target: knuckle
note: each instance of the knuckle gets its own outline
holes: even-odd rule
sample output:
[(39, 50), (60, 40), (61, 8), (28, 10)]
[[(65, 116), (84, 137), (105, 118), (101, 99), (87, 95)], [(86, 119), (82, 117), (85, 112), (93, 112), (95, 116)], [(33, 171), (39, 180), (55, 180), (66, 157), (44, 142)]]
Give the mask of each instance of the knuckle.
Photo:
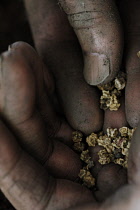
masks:
[(102, 16), (101, 14), (102, 14), (101, 12), (97, 11), (84, 11), (82, 12), (81, 12), (73, 14), (69, 14), (68, 17), (71, 24), (75, 29), (82, 29), (91, 27), (95, 27), (94, 26), (97, 22), (97, 21), (101, 20)]

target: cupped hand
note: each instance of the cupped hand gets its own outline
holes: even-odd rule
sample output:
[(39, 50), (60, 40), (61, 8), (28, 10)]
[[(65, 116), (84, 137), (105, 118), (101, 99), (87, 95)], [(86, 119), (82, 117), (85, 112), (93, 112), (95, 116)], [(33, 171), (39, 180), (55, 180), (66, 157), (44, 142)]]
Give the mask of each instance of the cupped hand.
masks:
[(50, 100), (53, 82), (45, 66), (32, 47), (25, 43), (21, 42), (17, 42), (9, 47), (9, 50), (1, 55), (1, 69), (0, 80), (1, 84), (0, 111), (1, 116), (0, 129), (0, 188), (5, 195), (15, 208), (20, 210), (21, 209), (65, 209), (76, 205), (82, 202), (96, 201), (90, 190), (82, 186), (73, 182), (77, 179), (81, 166), (80, 157), (69, 147), (65, 145), (67, 144), (71, 146), (71, 134), (72, 130), (67, 123), (59, 119), (54, 110)]
[[(4, 121), (7, 123), (10, 128), (16, 135), (23, 147), (39, 161), (40, 163), (49, 167), (53, 175), (57, 174), (57, 177), (72, 179), (76, 179), (78, 173), (81, 166), (79, 158), (66, 144), (71, 146), (71, 141), (72, 129), (65, 121), (58, 116), (53, 108), (53, 104), (51, 102), (50, 97), (53, 87), (53, 82), (46, 68), (32, 47), (27, 44), (22, 42), (18, 42), (10, 46), (9, 50), (1, 55), (1, 70), (0, 79), (1, 83), (0, 106), (0, 112)], [(55, 138), (62, 140), (56, 142)], [(44, 78), (44, 71), (45, 73), (45, 81)], [(65, 142), (65, 145), (61, 142)]]
[[(43, 74), (43, 64), (33, 49), (28, 45), (24, 43), (17, 43), (12, 45), (10, 50), (1, 56), (1, 73), (0, 77), (1, 85), (1, 94), (0, 103), (2, 119), (0, 123), (0, 188), (16, 209), (29, 210), (27, 209), (44, 210), (51, 209), (55, 210), (72, 209), (94, 209), (98, 210), (105, 209), (120, 209), (139, 209), (139, 201), (140, 187), (139, 178), (140, 174), (139, 163), (139, 155), (140, 145), (139, 141), (140, 131), (140, 125), (132, 141), (129, 158), (128, 175), (128, 184), (122, 187), (115, 193), (112, 190), (112, 196), (102, 203), (97, 202), (98, 193), (93, 193), (82, 186), (66, 179), (75, 180), (80, 166), (78, 156), (68, 147), (56, 140), (49, 139), (46, 131), (49, 120), (46, 115), (42, 115), (42, 109), (40, 109), (40, 95), (44, 89), (42, 76)], [(106, 184), (100, 181), (109, 177), (112, 185), (117, 182), (117, 179), (112, 180), (112, 176), (104, 170), (98, 174), (104, 178), (99, 181), (100, 186)], [(47, 105), (49, 102), (49, 98), (42, 97)], [(108, 186), (106, 186), (103, 193), (108, 190)], [(46, 90), (50, 86), (46, 84)], [(50, 153), (50, 145), (53, 145)], [(121, 176), (115, 178), (123, 178)]]
[[(98, 91), (90, 87), (86, 84), (82, 75), (83, 64), (82, 59), (77, 41), (73, 32), (68, 23), (65, 15), (62, 10), (58, 10), (58, 6), (55, 1), (50, 1), (42, 3), (44, 1), (33, 1), (27, 1), (26, 4), (31, 23), (31, 26), (33, 30), (34, 39), (38, 50), (44, 59), (45, 63), (48, 65), (50, 70), (52, 70), (60, 100), (67, 118), (71, 125), (76, 129), (81, 130), (86, 134), (93, 132), (101, 129), (103, 120), (101, 111), (99, 109), (99, 100)], [(67, 143), (71, 132), (71, 128), (64, 123), (64, 125), (67, 129), (67, 132), (61, 132), (60, 125), (63, 125), (58, 117), (52, 117), (54, 110), (52, 110), (52, 105), (49, 105), (48, 94), (50, 99), (53, 91), (53, 85), (49, 86), (47, 82), (46, 82), (46, 86), (52, 90), (45, 96), (44, 95), (41, 97), (43, 102), (37, 106), (41, 111), (45, 107), (48, 108), (44, 111), (40, 112), (44, 119), (42, 120), (47, 122), (49, 128), (47, 132), (50, 132), (49, 136), (55, 136), (58, 130), (60, 130), (57, 135), (65, 140), (64, 135), (67, 137)], [(10, 116), (8, 112), (5, 112), (4, 119), (8, 124), (14, 133), (18, 133), (16, 135), (26, 150), (28, 150), (41, 164), (44, 163), (44, 153), (36, 151), (37, 146), (33, 146), (38, 138), (38, 137), (32, 139), (34, 143), (30, 145), (32, 133), (26, 131), (28, 126), (28, 131), (31, 124), (26, 125), (25, 132), (20, 129)], [(112, 124), (112, 121), (116, 123), (117, 122), (117, 127), (120, 127), (120, 122), (123, 127), (127, 122), (124, 113), (124, 106), (122, 103), (122, 108), (117, 113), (113, 113), (108, 112), (109, 116), (104, 119), (111, 119), (109, 124)], [(86, 76), (86, 72), (90, 72), (87, 75), (91, 75), (91, 64), (97, 56), (96, 52), (92, 54), (85, 53), (84, 48), (82, 47), (85, 60), (86, 61), (85, 78), (87, 78)], [(95, 37), (98, 48), (101, 53), (99, 65), (101, 68), (103, 63), (104, 57), (100, 49), (102, 41), (103, 35)], [(115, 171), (115, 177), (121, 169), (116, 166), (115, 165), (116, 169), (111, 171), (109, 166), (103, 173), (100, 173), (103, 181), (104, 175), (108, 169), (114, 177), (114, 171)], [(109, 15), (116, 10), (113, 1), (107, 1), (110, 2), (106, 4), (106, 8), (110, 7), (109, 11)], [(61, 167), (59, 167), (60, 171), (60, 177), (69, 178), (73, 173), (66, 172), (66, 174), (63, 174), (64, 168), (61, 172)], [(113, 78), (117, 71), (117, 65), (114, 67), (112, 63), (112, 65), (114, 68), (108, 79)], [(49, 172), (53, 174), (59, 174), (55, 167), (50, 167)], [(44, 76), (47, 80), (48, 76), (49, 78), (47, 81), (52, 81), (50, 74), (45, 70)], [(100, 11), (102, 5), (95, 4), (95, 10), (99, 9)], [(46, 150), (46, 145), (41, 143), (42, 144), (40, 147), (42, 151)], [(98, 76), (98, 71), (95, 71), (93, 75), (94, 75), (93, 80)], [(78, 36), (79, 40), (82, 39), (81, 32), (79, 32)], [(41, 130), (40, 134), (42, 135), (42, 131), (43, 123), (41, 124), (39, 123)], [(86, 51), (90, 50), (89, 49), (89, 45), (84, 43), (86, 47)], [(78, 168), (75, 174), (71, 179), (75, 178), (79, 169)], [(136, 78), (129, 76), (131, 82), (131, 77), (134, 82)], [(116, 181), (115, 179), (111, 186), (109, 192)], [(106, 40), (114, 35), (110, 36), (105, 36)], [(52, 164), (57, 160), (56, 156), (54, 156), (55, 161), (51, 162)], [(101, 187), (104, 188), (101, 181), (99, 182)], [(98, 30), (98, 25), (98, 21), (95, 25)], [(56, 154), (61, 154), (61, 150), (66, 151), (62, 149)], [(98, 18), (105, 20), (104, 16)], [(122, 39), (120, 36), (119, 42), (120, 44)], [(104, 35), (107, 30), (104, 28)], [(119, 50), (120, 45), (118, 45), (118, 49), (116, 45), (116, 48)], [(41, 82), (39, 74), (37, 76)], [(130, 83), (126, 86), (130, 88)], [(56, 127), (54, 122), (58, 122)], [(91, 50), (94, 50), (94, 47), (91, 47)], [(136, 85), (136, 90), (138, 89), (138, 85)], [(33, 127), (36, 129), (38, 125), (37, 121), (37, 126)], [(108, 25), (110, 27), (113, 22)], [(103, 68), (101, 69), (105, 70), (108, 68)], [(138, 76), (138, 72), (134, 77)], [(47, 100), (47, 104), (43, 101)], [(54, 119), (52, 123), (50, 119)], [(110, 47), (108, 52), (111, 52)], [(122, 52), (122, 47), (119, 51)], [(135, 118), (131, 117), (132, 121)], [(45, 111), (50, 109), (52, 111)], [(89, 40), (91, 41), (94, 36)], [(137, 111), (138, 109), (138, 102), (137, 105)], [(118, 17), (117, 22), (113, 24), (118, 23)], [(112, 45), (106, 45), (109, 47)], [(44, 94), (46, 95), (46, 89)], [(114, 121), (114, 118), (118, 120)], [(116, 127), (115, 123), (113, 127)], [(38, 136), (36, 134), (32, 136)], [(75, 162), (74, 158), (72, 162)], [(118, 66), (120, 65), (118, 61)], [(104, 65), (107, 67), (109, 65)], [(29, 112), (28, 116), (31, 114)], [(46, 131), (44, 136), (46, 136)], [(43, 153), (43, 158), (41, 157)], [(56, 166), (58, 165), (56, 161)], [(123, 184), (126, 182), (124, 180)], [(106, 82), (109, 80), (105, 80)], [(63, 157), (64, 159), (65, 153)], [(136, 95), (137, 97), (137, 90)], [(133, 85), (132, 88), (133, 91)], [(8, 101), (9, 104), (9, 98)]]
[[(36, 47), (44, 61), (49, 67), (54, 77), (57, 92), (59, 97), (59, 101), (63, 108), (65, 114), (68, 121), (74, 129), (79, 130), (86, 134), (102, 129), (102, 124), (104, 120), (104, 131), (108, 127), (117, 127), (117, 128), (128, 125), (125, 112), (125, 105), (124, 96), (122, 97), (120, 109), (116, 112), (106, 111), (104, 119), (103, 119), (101, 110), (99, 110), (99, 98), (98, 91), (95, 87), (87, 85), (86, 82), (92, 85), (96, 85), (102, 83), (106, 83), (114, 78), (117, 73), (120, 69), (124, 43), (123, 41), (122, 26), (117, 6), (115, 1), (78, 1), (62, 0), (58, 3), (56, 0), (48, 1), (31, 1), (24, 0), (32, 31)], [(127, 182), (126, 172), (120, 166), (112, 165), (101, 167), (96, 160), (97, 165), (93, 172), (96, 177), (100, 170), (99, 183), (101, 192), (104, 188), (103, 181), (108, 184), (111, 183), (109, 179), (104, 179), (104, 172), (111, 175), (105, 178), (118, 176), (123, 178), (118, 178), (115, 184), (112, 178), (112, 183), (108, 189), (108, 194), (105, 186), (105, 191), (102, 196), (103, 199), (111, 192)], [(97, 152), (93, 150), (92, 152), (93, 160), (97, 156)], [(83, 54), (83, 58), (82, 56), (78, 44), (79, 40)], [(77, 41), (75, 34), (76, 34), (78, 39)], [(126, 107), (128, 107), (128, 103), (126, 103)], [(75, 32), (74, 35), (73, 28)]]

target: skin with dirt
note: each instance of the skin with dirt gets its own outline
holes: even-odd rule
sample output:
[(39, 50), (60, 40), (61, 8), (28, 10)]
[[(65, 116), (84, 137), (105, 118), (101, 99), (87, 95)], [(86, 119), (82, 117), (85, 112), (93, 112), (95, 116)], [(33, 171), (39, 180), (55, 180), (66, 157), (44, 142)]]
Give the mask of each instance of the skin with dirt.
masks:
[[(65, 84), (68, 89), (66, 89), (66, 91), (63, 96), (62, 90), (63, 88), (62, 86), (59, 90), (61, 102), (63, 105), (67, 117), (71, 123), (71, 126), (73, 123), (73, 127), (78, 128), (79, 128), (85, 132), (83, 133), (90, 133), (90, 130), (91, 132), (94, 124), (95, 126), (95, 130), (99, 130), (100, 127), (102, 127), (98, 121), (96, 125), (95, 118), (98, 117), (96, 118), (100, 121), (102, 121), (101, 113), (100, 113), (98, 108), (97, 111), (98, 109), (97, 113), (96, 114), (93, 108), (93, 111), (91, 107), (99, 107), (96, 105), (96, 101), (94, 101), (93, 93), (95, 93), (96, 99), (98, 97), (96, 94), (98, 94), (98, 91), (94, 91), (88, 86), (86, 86), (86, 83), (82, 82), (84, 81), (84, 79), (81, 75), (80, 77), (82, 71), (79, 70), (80, 73), (79, 74), (74, 71), (72, 71), (73, 75), (71, 78), (74, 82), (75, 83), (79, 84), (80, 83), (79, 87), (79, 91), (77, 95), (76, 94), (74, 88), (71, 95), (66, 93), (70, 93), (71, 89), (69, 88), (73, 88), (73, 85), (72, 81), (67, 81), (67, 76), (65, 75), (69, 75), (69, 70), (68, 72), (63, 70), (65, 66), (61, 66), (61, 64), (55, 73), (55, 66), (57, 66), (61, 63), (58, 62), (61, 56), (66, 57), (65, 56), (65, 52), (61, 53), (60, 52), (62, 52), (61, 50), (55, 53), (56, 46), (58, 46), (60, 47), (60, 45), (55, 45), (56, 43), (58, 44), (61, 40), (61, 44), (63, 42), (64, 34), (61, 37), (61, 33), (57, 33), (57, 34), (59, 38), (56, 42), (50, 42), (50, 40), (49, 39), (50, 44), (46, 45), (46, 47), (48, 46), (48, 51), (45, 52), (45, 46), (43, 49), (44, 43), (39, 39), (37, 39), (37, 31), (35, 31), (34, 34), (36, 45), (37, 46), (38, 46), (38, 50), (43, 58), (44, 58), (44, 60), (48, 61), (51, 71), (54, 75), (54, 76), (57, 80), (57, 74), (59, 77), (59, 73), (58, 72), (60, 68), (61, 70), (62, 68), (63, 72), (61, 76), (62, 82), (64, 78), (65, 80)], [(114, 189), (118, 189), (118, 186), (122, 186), (125, 182), (126, 181), (123, 181), (123, 173), (124, 175), (124, 180), (127, 180), (126, 179), (126, 173), (122, 172), (123, 171), (119, 168), (114, 167), (114, 165), (110, 165), (103, 168), (102, 167), (102, 172), (100, 167), (97, 163), (96, 168), (96, 170), (92, 173), (97, 175), (99, 171), (101, 172), (98, 177), (98, 181), (99, 189), (103, 189), (102, 190), (103, 198), (104, 200), (104, 195), (108, 196), (110, 192), (110, 188), (111, 188), (113, 193)], [(138, 113), (139, 108), (139, 104), (138, 101), (136, 99), (140, 98), (139, 96), (138, 98), (139, 91), (136, 91), (140, 89), (138, 87), (137, 89), (139, 82), (138, 84), (139, 78), (139, 72), (135, 70), (137, 70), (139, 66), (139, 60), (135, 59), (135, 56), (132, 56), (137, 54), (137, 48), (139, 41), (138, 39), (133, 39), (136, 41), (132, 42), (129, 41), (128, 43), (130, 43), (135, 44), (132, 46), (134, 46), (132, 50), (131, 45), (129, 45), (129, 49), (127, 55), (128, 58), (132, 58), (133, 59), (128, 59), (129, 61), (127, 67), (132, 67), (131, 68), (126, 68), (131, 71), (132, 68), (133, 67), (135, 67), (133, 72), (132, 70), (132, 74), (129, 74), (128, 72), (128, 83), (127, 88), (129, 88), (132, 83), (133, 83), (133, 87), (132, 85), (130, 89), (127, 89), (128, 90), (126, 93), (127, 100), (129, 100), (131, 98), (131, 103), (126, 103), (132, 106), (132, 101), (137, 101), (138, 102), (133, 105), (135, 105), (135, 113)], [(121, 195), (124, 193), (126, 195), (126, 199), (130, 201), (137, 199), (138, 195), (135, 185), (135, 181), (137, 186), (139, 183), (136, 178), (136, 174), (139, 175), (138, 174), (139, 169), (137, 172), (138, 173), (134, 173), (135, 171), (132, 164), (130, 163), (136, 163), (135, 168), (139, 167), (138, 166), (138, 161), (137, 155), (132, 153), (133, 155), (133, 156), (130, 161), (129, 173), (129, 177), (131, 174), (131, 178), (130, 176), (129, 179), (133, 183), (130, 189), (130, 186), (121, 189), (120, 194)], [(105, 115), (105, 120), (107, 123), (106, 122), (105, 126), (110, 127), (106, 124), (112, 124), (111, 119), (114, 119), (115, 117), (116, 121), (112, 123), (116, 123), (118, 123), (118, 126), (113, 125), (116, 127), (121, 127), (125, 125), (126, 121), (125, 120), (123, 103), (122, 102), (122, 107), (118, 112), (114, 114), (115, 113), (106, 112)], [(76, 112), (77, 113), (74, 113), (75, 118), (71, 119), (70, 118), (70, 111), (74, 109), (73, 108), (77, 107), (74, 103), (74, 105), (71, 104), (71, 110), (68, 109), (68, 107), (69, 103), (65, 105), (64, 100), (65, 102), (65, 96), (72, 96), (68, 99), (70, 103), (74, 98), (73, 99), (73, 94), (75, 94), (75, 97), (78, 97), (80, 93), (83, 93), (82, 88), (83, 87), (85, 88), (84, 92), (85, 91), (83, 95), (80, 95), (80, 99), (82, 97), (83, 97), (82, 100), (79, 99), (78, 103), (78, 109), (84, 110), (85, 107), (86, 105), (86, 110), (89, 110), (89, 108), (91, 109), (89, 113), (87, 114), (85, 114), (82, 112), (79, 113), (75, 108)], [(139, 114), (136, 114), (134, 118), (134, 112), (132, 113), (133, 110), (132, 107), (129, 107), (129, 111), (126, 112), (130, 113), (130, 110), (132, 114), (131, 118), (127, 113), (127, 118), (130, 123), (131, 121), (131, 125), (133, 125), (137, 123)], [(27, 158), (23, 157), (23, 162), (21, 161), (19, 165), (23, 167), (24, 164), (22, 163), (24, 162), (28, 159), (32, 166), (39, 168), (33, 172), (35, 172), (40, 169), (42, 170), (39, 166), (35, 164), (36, 163), (29, 158)], [(82, 52), (79, 51), (79, 47), (74, 47), (74, 49), (70, 52), (68, 51), (66, 63), (70, 60), (69, 59), (73, 53), (74, 52), (78, 52), (78, 54)], [(91, 152), (93, 156), (93, 159), (96, 159), (96, 155), (98, 152), (98, 147), (97, 147), (92, 151)], [(107, 201), (108, 205), (106, 203), (105, 206), (108, 207), (109, 204), (112, 209), (114, 208), (113, 206), (115, 202), (115, 198), (117, 200), (115, 197), (113, 200), (112, 198), (112, 202), (114, 201), (114, 203), (111, 204), (109, 201)], [(139, 144), (134, 141), (133, 147), (134, 151), (137, 151), (138, 145)], [(117, 176), (119, 171), (119, 177), (120, 175), (121, 179), (118, 179), (119, 183), (116, 183), (116, 180), (113, 180), (114, 177), (116, 177), (116, 174)], [(83, 63), (84, 62), (80, 61), (79, 62), (77, 69), (82, 67), (83, 67)], [(71, 46), (72, 45), (61, 45), (61, 46), (65, 46), (65, 49), (68, 50), (69, 50)], [(75, 63), (77, 62), (73, 62), (73, 58), (72, 58), (70, 63), (72, 67), (75, 67)], [(53, 52), (55, 52), (54, 57), (56, 58), (56, 65), (55, 62), (52, 62), (53, 58)], [(34, 148), (29, 148), (30, 152), (35, 155), (34, 151), (33, 153)], [(38, 23), (40, 26), (40, 22), (39, 24), (33, 17), (34, 26)], [(72, 33), (73, 35), (72, 31), (69, 33), (69, 26), (68, 29), (67, 27), (69, 36), (68, 34), (67, 38), (68, 36), (69, 38)], [(76, 54), (74, 54), (76, 60), (80, 60)], [(41, 192), (46, 189), (43, 188), (39, 185)], [(118, 201), (120, 199), (121, 199), (118, 194), (120, 193), (118, 192), (119, 193), (115, 196), (118, 197)], [(133, 100), (132, 99), (129, 95), (128, 93), (132, 92), (130, 95), (133, 96)], [(76, 80), (73, 80), (74, 77), (75, 77), (75, 73), (77, 75)], [(120, 208), (125, 209), (125, 203), (123, 207), (121, 205)], [(62, 32), (61, 27), (58, 31), (58, 27), (56, 31), (60, 32), (61, 30)], [(84, 106), (82, 105), (81, 105), (81, 101), (82, 101), (84, 101)], [(52, 44), (54, 44), (54, 49), (51, 49)], [(130, 4), (130, 9), (132, 5), (133, 7), (134, 5), (134, 3)], [(133, 41), (131, 36), (130, 34), (129, 40), (131, 40)], [(25, 58), (28, 55), (24, 55), (24, 61), (26, 60)], [(23, 70), (22, 65), (18, 68)], [(45, 59), (45, 53), (47, 58), (48, 55), (48, 60)], [(57, 123), (57, 129), (58, 131), (59, 123)], [(26, 170), (30, 173), (27, 169), (25, 167), (23, 171)], [(26, 186), (22, 185), (21, 188), (22, 189)], [(53, 5), (52, 7), (53, 9), (49, 11), (54, 11)], [(101, 56), (101, 60), (103, 60), (103, 58), (105, 57)], [(120, 120), (123, 125), (121, 126), (120, 125)], [(67, 127), (67, 130), (70, 131), (70, 128)], [(59, 186), (64, 185), (61, 182)], [(135, 198), (133, 199), (129, 199), (129, 196), (131, 196), (131, 198)], [(86, 101), (88, 101), (89, 102), (87, 106)], [(59, 136), (61, 136), (62, 132), (61, 133), (60, 131)], [(65, 188), (63, 192), (64, 193), (66, 193)], [(43, 5), (42, 9), (46, 8)], [(80, 118), (81, 114), (82, 113), (82, 119)], [(28, 184), (28, 180), (21, 180), (23, 181), (27, 181)], [(106, 180), (105, 181), (103, 184), (102, 180)], [(101, 197), (97, 195), (96, 195), (97, 198)], [(112, 185), (115, 188), (113, 189), (112, 190)], [(107, 193), (104, 191), (103, 190), (105, 190), (109, 193)], [(61, 20), (63, 20), (66, 18), (62, 18)], [(140, 21), (135, 21), (138, 23), (140, 22)], [(61, 55), (59, 58), (59, 52)], [(94, 57), (97, 57), (97, 55), (94, 55)], [(77, 86), (75, 84), (75, 90)], [(92, 119), (92, 116), (94, 116), (94, 119)], [(28, 124), (26, 128), (30, 126)], [(7, 129), (6, 131), (3, 133), (7, 133)], [(44, 176), (42, 174), (42, 180)], [(40, 17), (40, 21), (41, 19), (43, 17)], [(38, 29), (38, 27), (36, 27), (34, 28)], [(59, 121), (57, 119), (56, 122), (58, 122)], [(52, 17), (50, 14), (49, 17)], [(61, 16), (66, 17), (65, 15), (63, 16), (63, 15)], [(106, 61), (104, 64), (107, 64)], [(134, 96), (132, 93), (135, 93)], [(56, 119), (56, 116), (53, 118)], [(67, 136), (67, 140), (68, 140), (68, 136), (66, 135)], [(65, 206), (66, 204), (67, 203), (63, 204)], [(125, 3), (128, 1), (124, 1)], [(50, 88), (51, 90), (54, 88)], [(90, 93), (89, 95), (86, 93)], [(133, 178), (132, 180), (132, 176), (133, 174)], [(110, 178), (111, 176), (112, 178), (111, 180)], [(30, 181), (32, 182), (32, 178)], [(44, 186), (46, 186), (44, 182)], [(89, 197), (90, 197), (88, 193), (87, 193)], [(32, 15), (35, 14), (34, 12)], [(11, 89), (12, 91), (12, 88), (8, 88)], [(27, 202), (31, 203), (30, 201)], [(29, 2), (28, 0), (27, 4)], [(133, 17), (130, 18), (133, 19)], [(59, 21), (60, 19), (58, 17)], [(52, 32), (51, 36), (53, 34)], [(73, 39), (76, 40), (76, 38)], [(78, 44), (74, 45), (77, 46), (77, 45)], [(136, 64), (136, 66), (133, 65)], [(29, 95), (28, 98), (30, 98)], [(133, 194), (135, 196), (132, 196)], [(32, 6), (34, 9), (33, 5)], [(137, 7), (138, 9), (138, 4)], [(54, 7), (57, 8), (59, 7)], [(45, 13), (40, 13), (43, 14)], [(33, 28), (33, 23), (32, 26)], [(48, 33), (47, 36), (48, 38)], [(48, 86), (50, 87), (49, 84)], [(91, 115), (89, 114), (92, 113)], [(82, 120), (84, 119), (85, 121)], [(51, 125), (53, 124), (52, 122)], [(7, 150), (10, 151), (12, 150)], [(4, 153), (3, 156), (4, 158)], [(40, 156), (39, 159), (40, 161)], [(107, 185), (105, 184), (108, 183)], [(110, 185), (108, 184), (111, 183)], [(56, 19), (55, 17), (54, 19)], [(42, 20), (41, 22), (43, 22)], [(54, 34), (56, 34), (55, 32)], [(44, 38), (43, 40), (45, 40)], [(72, 41), (71, 43), (73, 43)], [(78, 50), (76, 50), (77, 48)], [(101, 63), (103, 64), (103, 62)], [(84, 83), (85, 85), (83, 85)], [(81, 91), (80, 89), (81, 87)], [(85, 96), (85, 100), (84, 99)], [(92, 97), (92, 101), (91, 99)], [(77, 120), (78, 118), (78, 122)], [(10, 149), (9, 147), (8, 149)], [(38, 152), (37, 154), (39, 154)], [(60, 175), (62, 175), (61, 173)], [(112, 184), (111, 182), (112, 180)], [(136, 203), (138, 203), (137, 201)], [(44, 205), (43, 203), (42, 205)], [(27, 6), (28, 8), (28, 5)], [(38, 13), (39, 15), (39, 12)], [(135, 15), (135, 12), (134, 13)], [(131, 30), (131, 27), (130, 28)], [(52, 30), (53, 32), (53, 29)], [(38, 42), (38, 45), (37, 44)], [(58, 56), (55, 56), (56, 55)], [(25, 63), (26, 65), (26, 62)], [(28, 67), (28, 64), (27, 65)], [(29, 71), (30, 73), (30, 70)], [(22, 85), (22, 82), (21, 83)], [(70, 84), (72, 85), (69, 85)], [(128, 108), (128, 105), (127, 106)], [(10, 116), (11, 118), (11, 115)], [(108, 119), (108, 122), (107, 121)], [(27, 139), (27, 136), (26, 137)], [(14, 143), (14, 140), (13, 141)], [(38, 177), (38, 174), (37, 175)], [(104, 179), (105, 178), (107, 179)], [(121, 182), (123, 183), (120, 183)], [(53, 187), (53, 184), (52, 185)], [(78, 191), (78, 188), (77, 189)], [(128, 193), (125, 193), (126, 192)], [(10, 200), (10, 197), (9, 198)], [(134, 208), (135, 210), (135, 207)]]

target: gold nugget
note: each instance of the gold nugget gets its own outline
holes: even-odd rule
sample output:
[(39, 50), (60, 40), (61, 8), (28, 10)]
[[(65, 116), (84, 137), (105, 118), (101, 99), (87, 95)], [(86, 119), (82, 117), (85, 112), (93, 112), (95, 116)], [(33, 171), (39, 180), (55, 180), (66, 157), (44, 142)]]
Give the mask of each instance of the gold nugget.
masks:
[(81, 180), (82, 180), (84, 185), (85, 185), (89, 188), (90, 188), (94, 187), (95, 183), (95, 179), (90, 172), (90, 171), (85, 168), (84, 168), (80, 170), (79, 176)]
[(125, 74), (122, 72), (120, 72), (117, 77), (116, 77), (114, 81), (110, 82), (107, 84), (100, 86), (97, 87), (102, 91), (102, 94), (100, 98), (100, 108), (104, 110), (106, 110), (108, 109), (112, 111), (117, 111), (119, 109), (120, 105), (120, 101), (119, 99), (121, 95), (121, 89), (122, 91), (125, 87), (126, 82), (125, 79)]
[(84, 150), (85, 146), (86, 145), (82, 142), (83, 138), (83, 134), (79, 131), (74, 131), (72, 134), (72, 139), (74, 143), (73, 147), (74, 149), (75, 150), (79, 152), (82, 152)]
[(89, 162), (91, 158), (89, 154), (89, 150), (84, 150), (86, 151), (82, 151), (80, 158), (81, 160), (88, 164), (88, 162)]
[(106, 149), (102, 149), (104, 150), (100, 150), (98, 153), (99, 157), (99, 163), (103, 165), (108, 164), (111, 162), (112, 162), (113, 154), (108, 153)]
[(89, 135), (86, 139), (86, 143), (87, 141), (88, 146), (95, 146), (97, 144), (97, 140), (98, 138), (97, 134), (93, 133), (90, 134), (92, 135)]
[[(83, 142), (83, 135), (80, 131), (73, 132), (73, 135), (74, 149), (80, 152), (81, 152), (80, 158), (83, 162), (84, 163), (84, 167), (80, 170), (79, 176), (82, 181), (83, 185), (87, 186), (89, 188), (93, 188), (95, 184), (95, 179), (92, 175), (90, 171), (91, 168), (94, 167), (94, 163), (91, 159), (91, 157), (88, 149), (84, 150), (87, 146), (91, 147), (95, 147), (97, 145), (101, 146), (104, 149), (102, 149), (98, 152), (99, 160), (98, 158), (99, 163), (103, 165), (111, 163), (111, 162), (120, 165), (125, 168), (129, 167), (128, 166), (128, 158), (129, 150), (131, 143), (131, 139), (136, 129), (137, 128), (131, 129), (127, 127), (123, 127), (119, 129), (115, 128), (107, 128), (107, 131), (105, 135), (102, 131), (96, 134), (97, 133), (91, 133), (91, 135), (87, 136), (86, 139), (86, 143)], [(106, 91), (106, 95), (108, 94)]]
[(74, 150), (75, 150), (79, 152), (82, 152), (85, 148), (85, 144), (82, 142), (76, 142), (76, 144), (75, 142), (73, 146)]
[(83, 138), (83, 134), (79, 131), (74, 131), (72, 134), (72, 138), (73, 142), (81, 142)]

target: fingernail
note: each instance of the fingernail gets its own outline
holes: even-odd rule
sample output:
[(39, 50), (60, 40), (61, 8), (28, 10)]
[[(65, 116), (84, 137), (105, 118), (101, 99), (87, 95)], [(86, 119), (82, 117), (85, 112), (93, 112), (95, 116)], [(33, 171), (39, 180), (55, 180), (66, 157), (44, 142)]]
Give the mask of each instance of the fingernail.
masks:
[(85, 79), (86, 80), (88, 84), (93, 85), (97, 85), (101, 83), (109, 76), (110, 72), (110, 61), (108, 57), (106, 55), (97, 53), (90, 53), (85, 55), (84, 71), (84, 75)]
[(9, 51), (14, 48), (14, 47), (16, 44), (17, 43), (13, 43), (8, 46), (8, 51)]
[(11, 49), (11, 45), (8, 46), (8, 51), (12, 50)]

